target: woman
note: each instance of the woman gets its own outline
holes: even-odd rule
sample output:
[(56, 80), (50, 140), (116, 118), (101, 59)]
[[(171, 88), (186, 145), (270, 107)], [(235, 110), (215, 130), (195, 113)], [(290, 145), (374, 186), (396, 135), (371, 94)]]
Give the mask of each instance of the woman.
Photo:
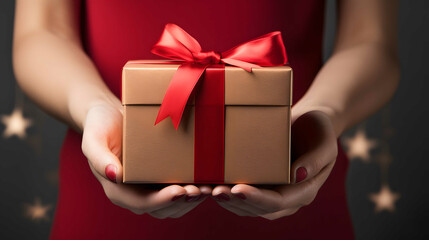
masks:
[[(399, 75), (396, 45), (396, 19), (397, 3), (389, 0), (340, 0), (338, 7), (338, 25), (334, 51), (329, 60), (322, 66), (322, 43), (324, 3), (318, 0), (301, 2), (295, 1), (219, 1), (208, 3), (201, 1), (113, 1), (89, 0), (85, 2), (69, 0), (17, 0), (16, 7), (13, 58), (14, 68), (18, 82), (27, 95), (46, 111), (70, 126), (63, 145), (60, 158), (60, 192), (51, 235), (51, 239), (153, 239), (188, 238), (192, 239), (237, 238), (243, 239), (328, 238), (353, 239), (353, 231), (347, 207), (344, 185), (347, 167), (347, 160), (337, 140), (341, 133), (378, 110), (391, 98), (398, 84)], [(120, 98), (121, 68), (128, 59), (154, 59), (149, 50), (157, 40), (165, 23), (176, 23), (198, 39), (205, 49), (223, 51), (237, 44), (275, 30), (280, 30), (284, 38), (290, 64), (294, 71), (294, 105), (292, 109), (292, 145), (293, 149), (292, 184), (266, 188), (243, 184), (231, 185), (122, 185), (121, 147), (122, 113)]]

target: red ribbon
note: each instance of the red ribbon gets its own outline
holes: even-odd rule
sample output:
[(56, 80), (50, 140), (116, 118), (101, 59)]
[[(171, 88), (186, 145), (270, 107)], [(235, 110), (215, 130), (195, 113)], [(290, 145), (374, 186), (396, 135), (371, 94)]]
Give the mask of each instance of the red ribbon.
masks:
[(281, 35), (279, 31), (272, 32), (251, 40), (222, 53), (218, 53), (213, 51), (203, 52), (201, 47), (197, 40), (191, 36), (181, 28), (174, 24), (167, 24), (159, 40), (152, 48), (152, 53), (156, 54), (163, 57), (183, 62), (174, 75), (168, 87), (160, 107), (155, 123), (155, 125), (169, 116), (170, 116), (176, 130), (177, 130), (185, 107), (190, 95), (201, 76), (209, 65), (224, 63), (238, 67), (250, 72), (252, 68), (275, 66), (280, 66), (287, 63), (287, 58), (285, 49)]
[(195, 94), (195, 102), (194, 155), (194, 183), (203, 183), (220, 184), (224, 182), (224, 139), (225, 129), (224, 122), (225, 108), (224, 96), (225, 88), (225, 67), (222, 63), (217, 65), (212, 65), (207, 68)]

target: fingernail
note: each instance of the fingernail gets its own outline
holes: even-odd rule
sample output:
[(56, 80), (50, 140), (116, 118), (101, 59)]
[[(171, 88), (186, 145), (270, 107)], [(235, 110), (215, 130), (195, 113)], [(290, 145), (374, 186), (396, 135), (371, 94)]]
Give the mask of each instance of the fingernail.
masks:
[(235, 194), (233, 195), (243, 200), (247, 199), (246, 198), (246, 197), (243, 193), (239, 192), (235, 193), (232, 194)]
[(221, 193), (214, 196), (214, 198), (218, 201), (229, 201), (230, 199), (230, 198), (227, 194), (223, 193)]
[(188, 195), (186, 196), (185, 201), (189, 202), (194, 201), (196, 201), (200, 199), (201, 198), (201, 194), (199, 195)]
[(302, 167), (299, 167), (296, 171), (296, 183), (303, 181), (307, 176), (307, 172), (306, 168)]
[(116, 183), (116, 173), (117, 167), (112, 164), (108, 164), (105, 169), (105, 174), (109, 180), (115, 183)]
[(179, 194), (181, 195), (177, 195), (172, 198), (171, 201), (175, 201), (183, 197), (184, 196), (186, 195), (184, 194)]

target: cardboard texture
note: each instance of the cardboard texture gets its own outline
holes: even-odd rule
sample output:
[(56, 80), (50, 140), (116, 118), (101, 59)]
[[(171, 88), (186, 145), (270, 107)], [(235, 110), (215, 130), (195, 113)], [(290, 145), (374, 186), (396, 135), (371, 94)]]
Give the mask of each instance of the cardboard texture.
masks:
[[(288, 66), (253, 69), (251, 74), (240, 68), (225, 66), (225, 137), (224, 182), (228, 184), (246, 183), (251, 184), (286, 184), (290, 182), (290, 111), (292, 92), (292, 69)], [(155, 61), (130, 61), (123, 67), (122, 86), (122, 102), (124, 106), (123, 137), (123, 183), (194, 183), (194, 114), (193, 97), (189, 100), (178, 129), (175, 129), (169, 117), (155, 126), (154, 123), (161, 103), (167, 88), (179, 64), (165, 64), (160, 60), (158, 65)]]

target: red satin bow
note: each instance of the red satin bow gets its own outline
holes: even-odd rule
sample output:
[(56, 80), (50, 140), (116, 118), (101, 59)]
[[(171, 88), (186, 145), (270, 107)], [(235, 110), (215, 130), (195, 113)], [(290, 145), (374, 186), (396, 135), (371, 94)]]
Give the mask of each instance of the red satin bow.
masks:
[(252, 68), (258, 68), (262, 66), (280, 66), (287, 63), (287, 58), (285, 49), (281, 35), (279, 31), (272, 32), (251, 40), (222, 53), (221, 54), (213, 51), (203, 52), (201, 47), (197, 40), (196, 40), (181, 28), (174, 24), (167, 24), (159, 40), (152, 48), (152, 53), (156, 54), (163, 57), (184, 62), (179, 67), (172, 79), (161, 104), (155, 123), (155, 125), (169, 116), (170, 116), (177, 131), (185, 107), (189, 97), (197, 82), (208, 66), (221, 63), (232, 65), (246, 70), (250, 72)]

